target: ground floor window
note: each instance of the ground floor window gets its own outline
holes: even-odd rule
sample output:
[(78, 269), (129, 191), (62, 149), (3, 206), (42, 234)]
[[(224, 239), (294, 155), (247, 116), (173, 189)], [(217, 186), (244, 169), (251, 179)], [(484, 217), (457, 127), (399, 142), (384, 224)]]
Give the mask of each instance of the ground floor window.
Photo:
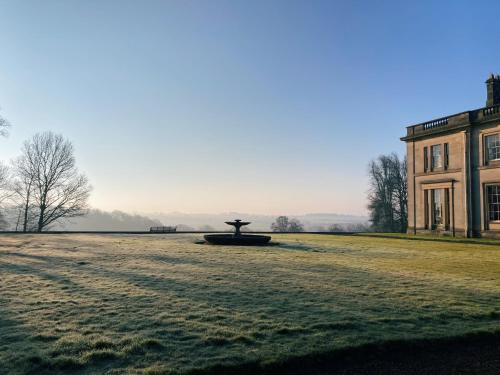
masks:
[(428, 229), (437, 230), (441, 229), (448, 230), (450, 229), (450, 189), (430, 189), (425, 191), (424, 201), (425, 207), (425, 228)]
[(488, 213), (489, 221), (500, 221), (500, 185), (488, 185), (486, 190), (487, 190)]

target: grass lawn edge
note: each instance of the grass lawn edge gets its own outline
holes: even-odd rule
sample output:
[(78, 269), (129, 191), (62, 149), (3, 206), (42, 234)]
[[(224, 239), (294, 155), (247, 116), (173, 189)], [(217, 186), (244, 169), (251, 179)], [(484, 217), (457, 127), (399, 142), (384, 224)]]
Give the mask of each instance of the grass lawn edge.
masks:
[[(468, 333), (464, 335), (434, 338), (412, 339), (404, 339), (381, 341), (354, 346), (319, 352), (312, 352), (305, 355), (295, 356), (271, 362), (262, 362), (256, 361), (233, 365), (218, 365), (210, 367), (177, 372), (165, 371), (157, 374), (202, 375), (248, 375), (252, 374), (271, 375), (290, 374), (294, 375), (317, 374), (335, 374), (344, 371), (350, 374), (362, 374), (377, 373), (373, 366), (378, 367), (382, 366), (386, 370), (396, 366), (400, 372), (402, 366), (410, 374), (412, 368), (418, 373), (426, 373), (423, 368), (428, 367), (434, 371), (436, 361), (449, 366), (450, 374), (465, 361), (469, 365), (470, 360), (477, 357), (478, 353), (500, 358), (500, 329), (495, 331), (479, 331)], [(500, 361), (497, 361), (495, 369), (500, 370)], [(456, 366), (449, 361), (457, 360)]]

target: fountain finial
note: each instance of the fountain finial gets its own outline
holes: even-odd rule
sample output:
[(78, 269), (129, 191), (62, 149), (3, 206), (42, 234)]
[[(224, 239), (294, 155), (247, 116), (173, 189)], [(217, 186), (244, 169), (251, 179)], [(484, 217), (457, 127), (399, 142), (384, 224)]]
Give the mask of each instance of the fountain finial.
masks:
[(251, 222), (242, 222), (242, 220), (240, 219), (235, 219), (234, 221), (230, 221), (224, 222), (227, 224), (235, 227), (235, 231), (234, 236), (241, 236), (241, 233), (240, 228), (243, 226), (251, 224)]

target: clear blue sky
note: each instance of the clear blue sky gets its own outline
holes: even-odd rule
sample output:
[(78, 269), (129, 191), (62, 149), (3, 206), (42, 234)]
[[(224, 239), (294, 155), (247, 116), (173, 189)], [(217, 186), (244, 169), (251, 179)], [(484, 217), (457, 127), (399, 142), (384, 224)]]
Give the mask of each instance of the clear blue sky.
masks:
[(23, 141), (37, 131), (52, 130), (63, 134), (75, 143), (78, 166), (88, 175), (94, 187), (91, 204), (99, 208), (140, 212), (161, 211), (208, 212), (238, 211), (269, 214), (319, 212), (365, 213), (366, 173), (368, 160), (382, 153), (404, 152), (404, 144), (398, 140), (410, 124), (485, 105), (485, 80), (490, 72), (500, 73), (499, 23), (500, 3), (493, 1), (99, 1), (0, 1), (0, 107), (13, 126), (9, 138), (0, 140), (0, 160), (7, 161), (18, 154)]

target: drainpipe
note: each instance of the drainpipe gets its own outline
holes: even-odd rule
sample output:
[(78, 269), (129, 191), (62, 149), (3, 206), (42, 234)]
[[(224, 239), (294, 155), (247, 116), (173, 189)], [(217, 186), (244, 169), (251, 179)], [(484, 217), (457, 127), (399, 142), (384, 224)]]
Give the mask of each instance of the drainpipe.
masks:
[(413, 200), (413, 232), (415, 236), (417, 232), (416, 225), (416, 187), (415, 164), (416, 166), (415, 157), (415, 141), (413, 138), (412, 142), (413, 150)]
[(451, 192), (452, 210), (452, 236), (454, 237), (456, 236), (455, 227), (455, 208), (454, 189), (454, 180), (452, 180), (451, 185)]
[(466, 193), (465, 202), (466, 224), (466, 237), (472, 237), (472, 217), (471, 208), (472, 204), (471, 195), (472, 177), (471, 166), (472, 144), (471, 139), (471, 133), (470, 128), (465, 131), (465, 195)]

